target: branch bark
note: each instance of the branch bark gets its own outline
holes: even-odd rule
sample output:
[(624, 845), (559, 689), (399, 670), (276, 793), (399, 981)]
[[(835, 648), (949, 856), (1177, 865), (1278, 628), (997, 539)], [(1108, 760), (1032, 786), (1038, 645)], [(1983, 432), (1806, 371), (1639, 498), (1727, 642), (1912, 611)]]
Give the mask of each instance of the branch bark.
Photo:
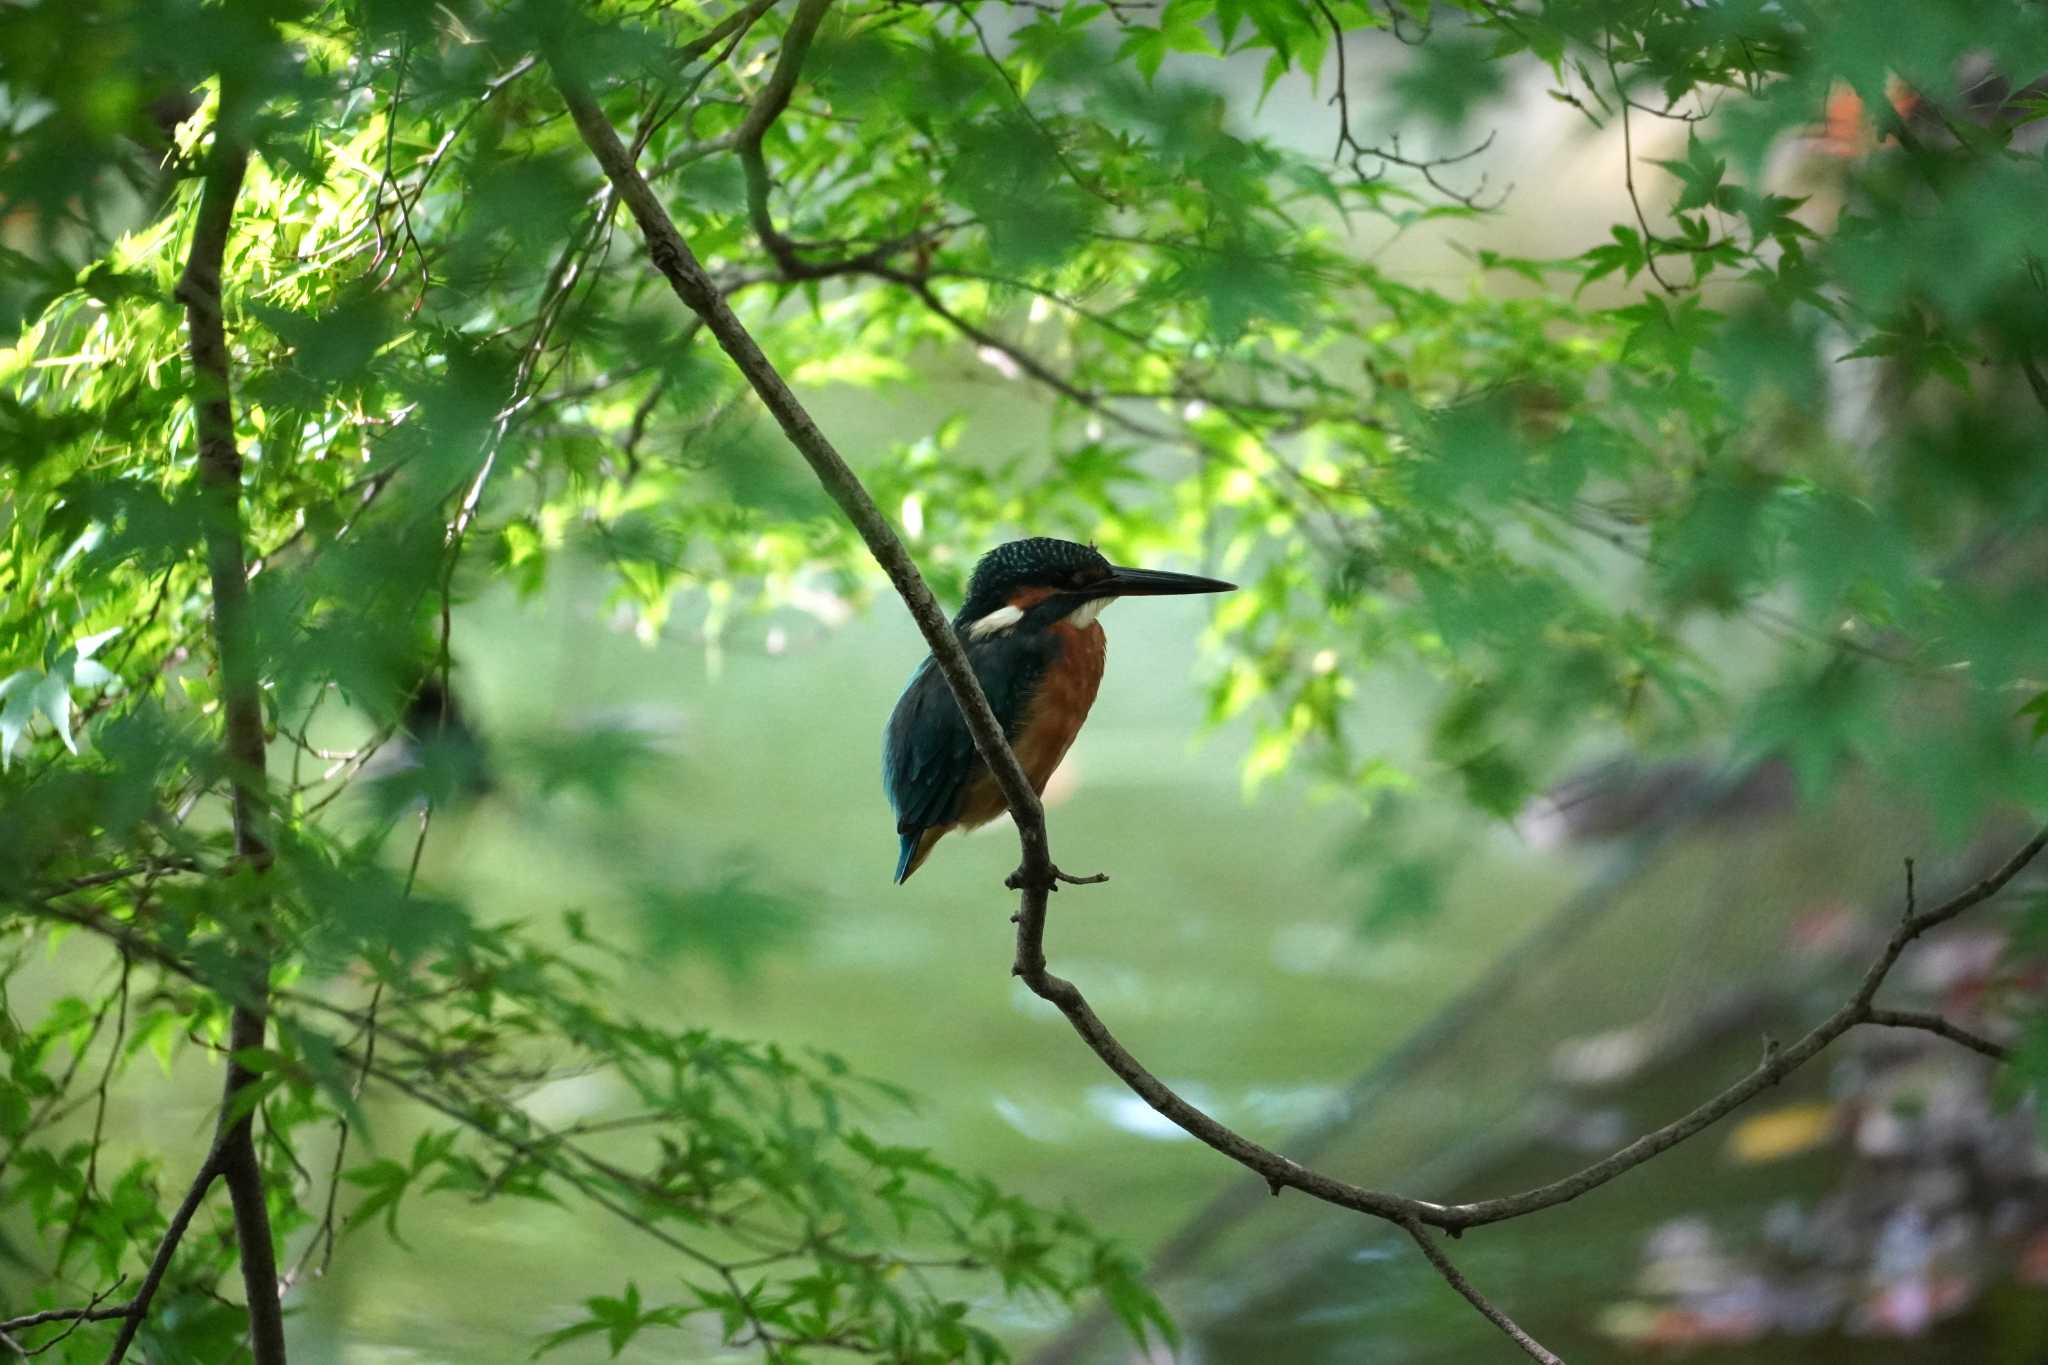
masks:
[[(213, 628), (222, 688), (225, 750), (229, 768), (233, 828), (238, 860), (258, 873), (267, 869), (272, 855), (264, 829), (266, 749), (258, 667), (248, 621), (246, 556), (240, 505), (242, 462), (235, 438), (229, 356), (221, 298), (225, 251), (249, 158), (243, 122), (248, 110), (233, 78), (224, 76), (214, 138), (189, 254), (176, 294), (186, 307), (194, 382), (199, 478), (213, 605)], [(226, 1073), (215, 1145), (186, 1200), (193, 1207), (216, 1174), (229, 1187), (256, 1365), (283, 1365), (286, 1359), (274, 1242), (253, 1131), (255, 1113), (248, 1094), (259, 1078), (241, 1060), (264, 1045), (267, 1023), (268, 943), (242, 944), (245, 981), (231, 1006)], [(119, 1362), (147, 1307), (147, 1295), (139, 1295), (108, 1364)], [(183, 1227), (174, 1223), (157, 1258), (166, 1263)]]
[[(1995, 894), (2048, 845), (2047, 828), (1986, 879), (1930, 912), (1907, 915), (1848, 1002), (1788, 1049), (1771, 1053), (1754, 1071), (1683, 1117), (1561, 1180), (1502, 1198), (1446, 1205), (1370, 1189), (1315, 1172), (1236, 1133), (1175, 1094), (1122, 1046), (1072, 983), (1050, 973), (1043, 944), (1049, 896), (1064, 877), (1051, 860), (1041, 805), (1006, 742), (957, 638), (906, 550), (858, 480), (730, 308), (640, 173), (567, 53), (548, 54), (564, 101), (584, 140), (640, 227), (653, 265), (726, 351), (886, 572), (921, 631), (968, 724), (977, 751), (1003, 791), (1020, 837), (1022, 862), (1006, 883), (1020, 892), (1013, 974), (1058, 1009), (1101, 1061), (1155, 1110), (1207, 1145), (1263, 1177), (1276, 1196), (1285, 1187), (1392, 1222), (1411, 1233), (1440, 1275), (1537, 1360), (1557, 1360), (1472, 1288), (1421, 1230), (1433, 1226), (1456, 1236), (1468, 1227), (1519, 1217), (1577, 1198), (1689, 1138), (1777, 1082), (1856, 1024), (1878, 1022), (1873, 997), (1904, 948), (1919, 936)], [(772, 85), (781, 92), (758, 103), (748, 119), (763, 131), (786, 103), (802, 48), (787, 42)], [(766, 184), (756, 132), (748, 159), (750, 187)], [(813, 29), (828, 0), (805, 0), (796, 24), (809, 12)], [(783, 265), (771, 221), (763, 243)]]

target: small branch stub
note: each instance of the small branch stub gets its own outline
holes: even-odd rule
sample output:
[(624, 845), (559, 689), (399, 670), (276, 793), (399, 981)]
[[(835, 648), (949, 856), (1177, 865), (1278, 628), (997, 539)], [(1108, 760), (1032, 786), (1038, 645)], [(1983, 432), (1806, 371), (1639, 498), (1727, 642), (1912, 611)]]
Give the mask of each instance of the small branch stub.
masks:
[[(1109, 873), (1101, 873), (1085, 876), (1076, 876), (1065, 873), (1056, 866), (1049, 867), (1040, 879), (1035, 879), (1032, 869), (1022, 865), (1006, 877), (1004, 884), (1007, 889), (1015, 891), (1042, 889), (1047, 892), (1057, 891), (1060, 884), (1075, 885), (1096, 885), (1110, 881)], [(1012, 916), (1012, 923), (1016, 922), (1017, 916)]]

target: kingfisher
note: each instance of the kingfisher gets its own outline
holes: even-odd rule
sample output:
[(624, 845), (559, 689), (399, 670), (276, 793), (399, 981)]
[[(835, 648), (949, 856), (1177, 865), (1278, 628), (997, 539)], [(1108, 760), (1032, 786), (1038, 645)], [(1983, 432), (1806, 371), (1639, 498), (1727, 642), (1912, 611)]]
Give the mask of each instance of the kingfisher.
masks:
[[(1041, 795), (1084, 722), (1098, 691), (1106, 659), (1106, 638), (1097, 616), (1117, 597), (1230, 592), (1236, 585), (1205, 577), (1115, 566), (1092, 546), (1042, 536), (1005, 543), (981, 557), (970, 579), (966, 600), (952, 622), (988, 701), (1033, 788)], [(977, 828), (1007, 810), (999, 785), (977, 753), (963, 717), (935, 660), (927, 654), (896, 704), (884, 735), (884, 787), (896, 814), (900, 848), (894, 879), (900, 885), (922, 864), (939, 838), (952, 830)]]

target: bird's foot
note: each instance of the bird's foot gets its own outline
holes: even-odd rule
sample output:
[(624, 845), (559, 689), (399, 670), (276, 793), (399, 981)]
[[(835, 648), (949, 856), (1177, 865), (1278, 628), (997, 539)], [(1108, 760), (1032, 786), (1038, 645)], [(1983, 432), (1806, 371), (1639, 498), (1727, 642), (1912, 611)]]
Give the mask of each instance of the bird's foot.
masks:
[[(1048, 892), (1056, 892), (1061, 883), (1076, 885), (1089, 885), (1105, 883), (1110, 879), (1107, 873), (1085, 876), (1072, 876), (1055, 867), (1051, 871), (1051, 879), (1046, 888)], [(1010, 890), (1025, 890), (1031, 883), (1032, 879), (1025, 868), (1020, 867), (1006, 878), (1005, 885)]]

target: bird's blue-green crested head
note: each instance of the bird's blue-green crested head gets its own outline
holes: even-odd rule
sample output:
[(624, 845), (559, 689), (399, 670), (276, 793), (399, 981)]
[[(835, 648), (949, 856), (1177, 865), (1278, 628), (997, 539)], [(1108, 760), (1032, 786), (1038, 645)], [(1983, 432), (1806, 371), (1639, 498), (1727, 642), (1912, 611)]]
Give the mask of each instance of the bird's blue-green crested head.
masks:
[(1085, 626), (1109, 599), (1126, 596), (1155, 596), (1230, 591), (1234, 585), (1215, 579), (1115, 566), (1092, 546), (1046, 536), (1008, 542), (987, 552), (977, 564), (956, 624), (981, 639), (1016, 628), (1042, 629), (1061, 619)]
[(1114, 575), (1114, 566), (1092, 546), (1056, 538), (1037, 537), (1007, 542), (982, 555), (970, 579), (967, 595), (960, 614), (963, 620), (978, 620), (1011, 603), (1015, 595), (1026, 590), (1047, 589), (1064, 593), (1085, 593), (1091, 585), (1103, 583)]

